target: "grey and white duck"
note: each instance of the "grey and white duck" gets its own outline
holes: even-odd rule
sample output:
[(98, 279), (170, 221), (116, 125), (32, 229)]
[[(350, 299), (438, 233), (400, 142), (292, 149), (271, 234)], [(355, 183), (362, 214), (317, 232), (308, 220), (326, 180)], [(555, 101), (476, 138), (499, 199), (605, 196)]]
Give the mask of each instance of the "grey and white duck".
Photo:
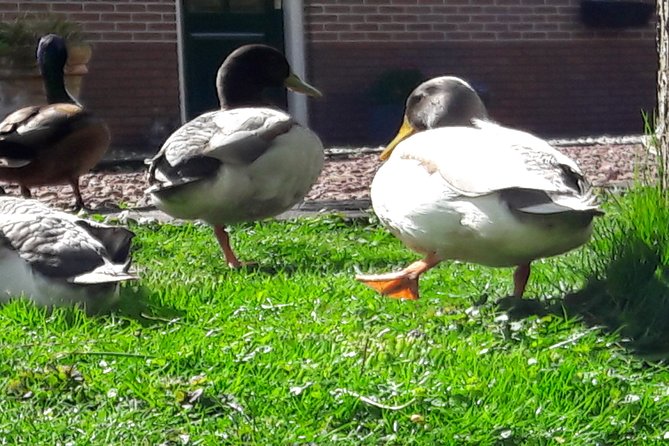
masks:
[(430, 80), (417, 87), (407, 98), (404, 121), (396, 137), (380, 155), (383, 161), (371, 184), (371, 197), (374, 210), (382, 223), (408, 247), (424, 256), (401, 271), (374, 275), (358, 275), (357, 279), (387, 296), (417, 300), (419, 276), (446, 259), (470, 262), (493, 267), (516, 267), (514, 275), (514, 297), (522, 298), (530, 273), (532, 260), (561, 254), (587, 243), (591, 235), (593, 218), (601, 214), (588, 182), (575, 162), (538, 137), (526, 132), (501, 126), (489, 121), (485, 108), (474, 90), (464, 81), (450, 76)]
[(177, 129), (166, 141), (150, 163), (148, 193), (156, 206), (171, 216), (184, 219), (199, 219), (211, 225), (229, 266), (235, 268), (243, 266), (231, 247), (225, 226), (233, 223), (253, 221), (274, 216), (287, 210), (303, 199), (317, 178), (323, 166), (324, 153), (321, 141), (313, 131), (299, 124), (288, 114), (268, 104), (262, 95), (266, 88), (282, 87), (318, 98), (322, 93), (293, 74), (285, 57), (278, 50), (265, 45), (255, 44), (239, 47), (227, 57), (218, 70), (216, 83), (221, 110), (204, 113)]
[(5, 302), (14, 297), (23, 297), (43, 306), (57, 306), (79, 304), (93, 310), (104, 308), (116, 299), (120, 282), (136, 279), (136, 275), (130, 271), (130, 259), (131, 241), (134, 235), (131, 231), (123, 227), (111, 226), (80, 218), (52, 208), (36, 200), (0, 195), (0, 301)]

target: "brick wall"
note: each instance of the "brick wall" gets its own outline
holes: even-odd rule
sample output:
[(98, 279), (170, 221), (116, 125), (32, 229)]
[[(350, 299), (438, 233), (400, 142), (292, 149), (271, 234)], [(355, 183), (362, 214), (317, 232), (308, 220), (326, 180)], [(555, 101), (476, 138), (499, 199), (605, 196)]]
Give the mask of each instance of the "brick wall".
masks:
[[(388, 136), (381, 140), (375, 138), (376, 131), (370, 129), (375, 111), (366, 92), (377, 76), (386, 70), (398, 68), (420, 69), (426, 78), (446, 74), (457, 75), (487, 88), (490, 93), (489, 107), (493, 117), (504, 124), (526, 129), (545, 136), (581, 136), (589, 134), (629, 134), (643, 132), (641, 110), (651, 111), (655, 104), (655, 25), (617, 30), (587, 28), (581, 21), (578, 0), (365, 0), (307, 0), (306, 29), (311, 72), (309, 77), (326, 95), (325, 100), (312, 102), (312, 125), (329, 144), (349, 144), (353, 142), (380, 144), (392, 137), (392, 129), (399, 125), (401, 115), (390, 119)], [(331, 118), (346, 115), (345, 120)]]
[[(314, 44), (310, 52), (312, 56), (310, 80), (326, 94), (322, 100), (311, 102), (312, 126), (328, 144), (381, 144), (391, 139), (401, 120), (401, 110), (388, 118), (385, 136), (379, 139), (373, 126), (374, 109), (366, 92), (377, 75), (385, 70), (400, 67), (419, 68), (426, 78), (447, 74), (457, 75), (473, 83), (487, 87), (490, 93), (488, 107), (493, 118), (504, 124), (534, 132), (547, 137), (558, 137), (606, 134), (639, 134), (643, 132), (641, 110), (651, 111), (655, 103), (655, 53), (653, 47), (639, 45), (633, 41), (618, 42), (615, 46), (606, 41), (578, 42), (547, 42), (536, 44), (519, 41), (511, 43), (486, 42), (399, 44), (390, 43), (345, 45), (337, 44)], [(616, 67), (618, 60), (625, 61)]]
[[(550, 136), (582, 135), (589, 133), (639, 133), (641, 129), (640, 111), (654, 108), (655, 70), (654, 25), (620, 30), (593, 30), (581, 24), (578, 0), (305, 0), (305, 18), (309, 80), (327, 92), (326, 99), (312, 102), (312, 124), (328, 143), (354, 144), (371, 142), (369, 134), (371, 103), (365, 92), (382, 71), (395, 68), (419, 68), (426, 77), (452, 73), (484, 85), (490, 90), (492, 115), (499, 121)], [(177, 123), (179, 110), (176, 21), (176, 0), (58, 0), (0, 1), (0, 19), (7, 20), (24, 13), (47, 12), (62, 14), (82, 24), (95, 48), (82, 91), (82, 102), (108, 120), (114, 134), (113, 147), (155, 151), (158, 137), (151, 138), (151, 129), (162, 127), (167, 131)]]
[[(580, 20), (580, 0), (350, 0), (306, 0), (307, 42), (380, 42), (397, 41), (408, 42), (483, 41), (591, 39), (596, 38), (654, 39), (655, 33), (653, 26), (640, 29), (629, 29), (621, 31), (596, 31), (584, 27)], [(655, 4), (655, 0), (639, 0), (649, 4)]]
[(110, 42), (169, 42), (176, 43), (176, 5), (175, 0), (146, 0), (142, 1), (128, 0), (60, 0), (50, 1), (46, 0), (12, 1), (1, 0), (0, 5), (0, 17), (3, 21), (11, 20), (20, 15), (29, 14), (53, 14), (62, 15), (73, 21), (80, 23), (91, 41)]
[(162, 127), (166, 131), (178, 123), (179, 103), (176, 20), (176, 0), (117, 0), (103, 1), (67, 0), (53, 1), (41, 0), (19, 1), (0, 1), (0, 19), (4, 21), (11, 20), (20, 15), (45, 13), (61, 15), (81, 25), (93, 47), (93, 57), (88, 67), (90, 71), (83, 80), (81, 100), (86, 106), (107, 120), (112, 132), (112, 150), (140, 150), (150, 153), (157, 151), (155, 135), (151, 137), (151, 130)]

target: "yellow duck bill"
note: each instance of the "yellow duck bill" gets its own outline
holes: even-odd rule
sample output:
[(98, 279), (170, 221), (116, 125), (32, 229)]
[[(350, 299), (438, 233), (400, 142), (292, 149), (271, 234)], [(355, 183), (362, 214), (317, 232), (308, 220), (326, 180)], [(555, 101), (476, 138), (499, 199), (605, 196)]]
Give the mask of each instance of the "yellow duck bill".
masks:
[(296, 74), (292, 73), (288, 77), (284, 82), (284, 86), (290, 90), (296, 92), (305, 94), (312, 97), (321, 98), (323, 95), (318, 89), (307, 83), (301, 79)]

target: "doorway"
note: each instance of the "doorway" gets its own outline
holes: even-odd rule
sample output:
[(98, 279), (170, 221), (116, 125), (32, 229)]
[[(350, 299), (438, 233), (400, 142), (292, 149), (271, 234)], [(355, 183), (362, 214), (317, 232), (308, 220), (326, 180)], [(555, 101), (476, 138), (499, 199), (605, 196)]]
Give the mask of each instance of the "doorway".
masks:
[[(278, 0), (180, 0), (182, 15), (183, 71), (185, 92), (184, 97), (186, 118), (190, 119), (204, 112), (216, 109), (219, 107), (215, 84), (216, 74), (220, 65), (227, 55), (240, 46), (253, 43), (264, 43), (281, 50), (284, 46), (284, 38), (282, 1)], [(285, 92), (271, 92), (271, 99), (284, 107), (286, 102)]]

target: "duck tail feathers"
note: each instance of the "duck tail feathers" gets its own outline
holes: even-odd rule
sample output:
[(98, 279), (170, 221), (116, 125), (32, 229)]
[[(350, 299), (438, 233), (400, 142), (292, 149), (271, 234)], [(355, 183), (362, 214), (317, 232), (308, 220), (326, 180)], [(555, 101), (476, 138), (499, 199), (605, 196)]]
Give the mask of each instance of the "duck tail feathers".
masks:
[(137, 280), (139, 276), (129, 271), (130, 262), (129, 261), (121, 267), (117, 266), (106, 265), (87, 273), (81, 274), (71, 279), (71, 283), (81, 285), (94, 285), (115, 283), (130, 280)]

